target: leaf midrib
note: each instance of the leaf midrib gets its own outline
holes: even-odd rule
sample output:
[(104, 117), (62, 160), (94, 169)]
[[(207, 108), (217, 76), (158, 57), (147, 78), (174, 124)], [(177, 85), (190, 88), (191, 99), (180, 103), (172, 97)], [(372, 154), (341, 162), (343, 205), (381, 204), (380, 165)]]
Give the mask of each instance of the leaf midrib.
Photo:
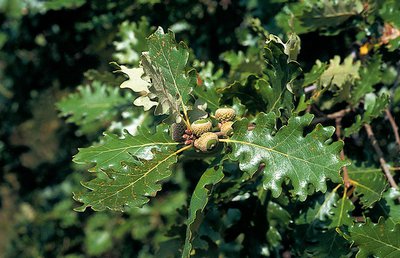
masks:
[(189, 148), (191, 148), (191, 146), (189, 145), (178, 150), (167, 156), (167, 157), (160, 161), (154, 166), (150, 169), (144, 173), (138, 178), (134, 181), (130, 183), (124, 187), (119, 190), (118, 190), (104, 198), (102, 198), (90, 205), (93, 206), (96, 204), (103, 202), (103, 201), (112, 197), (116, 195), (134, 185), (140, 180), (141, 180), (147, 176), (148, 174), (172, 157), (180, 153)]
[(221, 142), (225, 142), (229, 143), (230, 142), (235, 143), (252, 146), (256, 148), (259, 148), (264, 149), (268, 151), (276, 153), (290, 159), (290, 158), (298, 160), (308, 164), (314, 165), (333, 171), (337, 171), (328, 167), (325, 167), (317, 163), (313, 163), (307, 160), (281, 152), (272, 148), (270, 148), (252, 143), (243, 141), (228, 139), (222, 139)]
[(384, 242), (379, 239), (368, 236), (370, 235), (365, 235), (361, 233), (353, 232), (351, 233), (353, 234), (367, 238), (375, 241), (379, 243), (384, 244), (384, 245), (392, 248), (393, 249), (400, 251), (400, 248), (392, 245), (386, 242)]

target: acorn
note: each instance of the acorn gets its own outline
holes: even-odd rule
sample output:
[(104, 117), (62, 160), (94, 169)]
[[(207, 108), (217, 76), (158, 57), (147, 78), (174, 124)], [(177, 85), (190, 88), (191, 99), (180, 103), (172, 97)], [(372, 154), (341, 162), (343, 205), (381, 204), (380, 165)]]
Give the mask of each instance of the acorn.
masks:
[(220, 108), (216, 110), (215, 114), (215, 118), (221, 122), (231, 121), (235, 118), (236, 114), (235, 110), (231, 108)]
[(206, 119), (202, 119), (196, 121), (191, 124), (191, 130), (196, 136), (200, 136), (205, 133), (210, 131), (212, 128), (212, 124), (210, 120)]
[(233, 134), (233, 130), (232, 126), (234, 122), (233, 121), (230, 121), (223, 123), (220, 128), (220, 130), (223, 134), (227, 136), (231, 136)]
[(185, 140), (183, 137), (184, 133), (185, 135), (186, 125), (182, 122), (180, 123), (173, 123), (171, 126), (171, 136), (173, 140), (177, 142), (181, 142)]
[(218, 137), (215, 133), (209, 132), (207, 132), (203, 134), (199, 138), (194, 141), (194, 145), (195, 147), (203, 152), (206, 152), (211, 150), (215, 148), (219, 142)]

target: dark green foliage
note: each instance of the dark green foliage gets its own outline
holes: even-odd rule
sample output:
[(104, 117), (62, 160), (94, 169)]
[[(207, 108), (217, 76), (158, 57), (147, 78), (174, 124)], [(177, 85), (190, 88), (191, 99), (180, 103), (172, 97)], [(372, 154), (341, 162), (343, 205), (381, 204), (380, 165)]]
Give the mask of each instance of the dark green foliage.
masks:
[[(399, 257), (400, 194), (397, 188), (400, 146), (395, 134), (392, 117), (399, 123), (400, 102), (399, 79), (400, 14), (397, 1), (328, 1), (324, 0), (286, 1), (189, 1), (129, 0), (113, 1), (60, 0), (42, 1), (7, 0), (0, 3), (0, 142), (0, 253), (6, 257), (342, 257)], [(192, 134), (191, 125), (200, 119), (211, 125), (212, 148), (208, 149), (194, 143), (200, 135)], [(237, 116), (229, 124), (215, 113), (221, 107), (232, 107)], [(232, 123), (233, 135), (224, 135), (222, 128)], [(171, 130), (178, 121), (179, 136)]]

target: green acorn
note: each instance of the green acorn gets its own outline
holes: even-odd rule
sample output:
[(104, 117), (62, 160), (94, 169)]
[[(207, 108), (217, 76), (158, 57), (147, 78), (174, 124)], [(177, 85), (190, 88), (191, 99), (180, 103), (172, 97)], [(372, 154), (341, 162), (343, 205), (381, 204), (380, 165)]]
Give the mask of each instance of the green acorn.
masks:
[(220, 130), (223, 134), (227, 136), (231, 136), (233, 134), (233, 130), (232, 126), (234, 122), (233, 121), (230, 121), (223, 123), (221, 126)]
[(216, 110), (215, 114), (215, 118), (221, 122), (231, 121), (235, 118), (236, 114), (235, 110), (231, 108), (220, 108)]
[(181, 142), (185, 140), (184, 139), (182, 136), (185, 134), (186, 126), (183, 122), (179, 123), (173, 123), (171, 126), (171, 136), (173, 140), (177, 142)]
[(202, 119), (196, 121), (191, 124), (191, 130), (195, 135), (200, 136), (205, 133), (210, 131), (212, 128), (212, 124), (210, 120), (206, 119)]
[(209, 132), (207, 132), (203, 134), (199, 138), (194, 141), (194, 145), (195, 147), (203, 152), (206, 152), (211, 150), (215, 148), (219, 142), (218, 137), (215, 133)]

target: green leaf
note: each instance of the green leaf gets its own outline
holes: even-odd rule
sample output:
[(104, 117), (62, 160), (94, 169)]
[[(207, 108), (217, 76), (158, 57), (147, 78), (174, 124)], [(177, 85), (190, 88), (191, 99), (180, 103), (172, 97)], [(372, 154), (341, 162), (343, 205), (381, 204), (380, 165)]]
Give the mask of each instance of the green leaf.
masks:
[(143, 16), (139, 21), (135, 22), (131, 22), (125, 21), (120, 24), (118, 33), (117, 35), (119, 39), (113, 42), (115, 47), (116, 51), (113, 56), (119, 63), (133, 65), (138, 65), (142, 51), (145, 51), (147, 46), (146, 41), (147, 36), (151, 33), (149, 24), (148, 20)]
[(331, 221), (329, 225), (329, 228), (337, 228), (344, 225), (348, 226), (352, 225), (354, 220), (352, 216), (351, 217), (351, 213), (355, 208), (355, 207), (350, 199), (348, 199), (345, 192), (339, 200), (337, 200), (333, 207), (333, 208), (330, 212), (330, 217)]
[(379, 13), (382, 18), (386, 21), (390, 23), (393, 23), (396, 27), (400, 28), (400, 18), (398, 14), (398, 10), (400, 9), (400, 3), (396, 0), (387, 0), (385, 1), (384, 1), (382, 6), (379, 10)]
[(397, 224), (400, 224), (400, 206), (397, 202), (399, 197), (400, 197), (400, 193), (397, 189), (391, 188), (390, 188), (383, 194), (383, 198), (377, 203), (377, 205), (383, 212), (389, 223), (390, 221), (393, 225)]
[[(355, 80), (360, 78), (358, 71), (361, 64), (360, 61), (353, 62), (353, 57), (349, 56), (345, 58), (342, 64), (340, 63), (341, 59), (339, 56), (336, 56), (332, 59), (331, 59), (328, 67), (322, 74), (319, 81), (321, 87), (324, 88), (330, 85), (335, 85), (340, 88), (347, 83), (353, 83)], [(317, 60), (317, 65), (319, 62)]]
[(310, 72), (304, 74), (304, 79), (302, 85), (304, 87), (308, 86), (318, 81), (323, 73), (324, 73), (328, 66), (327, 64), (319, 61), (317, 61), (316, 64), (315, 63), (310, 71)]
[(326, 180), (330, 179), (335, 182), (341, 182), (339, 171), (347, 162), (341, 161), (338, 155), (343, 146), (342, 142), (329, 143), (329, 139), (332, 135), (334, 131), (334, 127), (324, 127), (320, 124), (310, 133), (303, 137), (304, 127), (308, 126), (314, 117), (309, 114), (299, 117), (293, 117), (289, 119), (288, 124), (275, 132), (276, 124), (276, 116), (272, 113), (267, 114), (261, 113), (256, 117), (254, 122), (256, 126), (254, 130), (248, 131), (249, 120), (243, 119), (234, 124), (234, 134), (231, 139), (223, 140), (232, 146), (231, 159), (239, 161), (239, 167), (244, 173), (243, 178), (251, 178), (258, 169), (262, 162), (265, 164), (264, 175), (264, 189), (270, 189), (274, 197), (278, 197), (282, 191), (282, 183), (288, 178), (293, 186), (292, 194), (298, 196), (300, 200), (304, 201), (311, 192), (316, 191), (326, 192)]
[(336, 188), (332, 192), (326, 193), (322, 202), (317, 201), (314, 206), (310, 207), (306, 212), (301, 215), (297, 221), (297, 223), (301, 223), (305, 224), (307, 223), (311, 224), (319, 222), (323, 222), (324, 228), (328, 228), (330, 229), (338, 227), (345, 225), (350, 226), (353, 222), (353, 218), (351, 217), (351, 213), (355, 208), (351, 201), (347, 198), (345, 194), (341, 197), (336, 193)]
[(308, 0), (290, 4), (280, 13), (276, 16), (277, 24), (286, 31), (293, 31), (300, 34), (318, 30), (326, 30), (332, 28), (338, 29), (338, 27), (352, 17), (359, 14), (363, 9), (362, 3), (358, 1), (345, 0), (341, 1), (313, 0)]
[(134, 162), (138, 158), (146, 160), (152, 160), (155, 156), (153, 151), (162, 152), (170, 152), (175, 150), (178, 143), (173, 141), (167, 132), (168, 128), (167, 126), (158, 126), (158, 130), (154, 134), (144, 129), (139, 128), (137, 137), (127, 133), (122, 138), (110, 133), (106, 133), (98, 145), (91, 146), (87, 148), (80, 148), (78, 154), (75, 155), (73, 161), (79, 164), (90, 164), (93, 166), (88, 170), (94, 172), (99, 172), (105, 169), (112, 169), (118, 171), (124, 169), (123, 162)]
[(279, 109), (286, 109), (290, 111), (293, 109), (292, 81), (301, 73), (301, 69), (298, 63), (292, 60), (285, 52), (290, 46), (285, 45), (277, 36), (271, 35), (270, 36), (266, 43), (264, 50), (264, 56), (266, 64), (266, 68), (264, 72), (267, 77), (268, 81), (260, 80), (259, 85), (260, 92), (267, 105), (266, 112), (274, 112), (279, 115), (280, 113)]
[(266, 103), (263, 96), (267, 96), (260, 92), (265, 90), (267, 85), (265, 80), (257, 78), (255, 75), (249, 75), (244, 82), (236, 81), (226, 87), (222, 88), (217, 92), (222, 94), (222, 103), (233, 105), (239, 101), (243, 105), (247, 108), (248, 112), (252, 113), (256, 113), (259, 111), (265, 110)]
[(373, 204), (381, 199), (382, 195), (385, 190), (387, 186), (387, 182), (385, 177), (381, 169), (374, 169), (362, 167), (357, 167), (353, 165), (348, 168), (348, 172), (351, 179), (351, 183), (355, 186), (354, 194), (360, 198), (360, 202), (363, 206), (363, 208), (370, 208)]
[(202, 220), (201, 214), (204, 210), (207, 204), (210, 190), (212, 187), (223, 179), (224, 175), (222, 171), (222, 165), (218, 169), (210, 168), (204, 172), (204, 173), (197, 184), (195, 189), (192, 195), (189, 208), (189, 216), (186, 224), (187, 224), (186, 236), (185, 243), (183, 248), (182, 257), (189, 257), (192, 249), (192, 242), (194, 235), (198, 229)]
[(281, 230), (288, 227), (291, 221), (291, 216), (289, 212), (284, 208), (275, 202), (269, 201), (267, 207), (267, 213), (266, 211), (267, 218), (269, 225), (269, 227), (267, 231), (267, 236), (268, 242), (271, 246), (275, 247), (279, 247), (281, 240), (282, 242), (282, 237)]
[(319, 198), (306, 206), (310, 207), (296, 219), (296, 226), (295, 231), (298, 238), (298, 248), (304, 251), (308, 256), (317, 257), (341, 257), (341, 255), (346, 255), (349, 251), (345, 240), (334, 230), (338, 227), (345, 225), (350, 226), (353, 222), (351, 215), (351, 213), (355, 208), (351, 201), (347, 198), (345, 193), (340, 197), (337, 193), (338, 186), (331, 192), (325, 194), (323, 198)]
[(63, 0), (50, 0), (43, 2), (43, 8), (46, 10), (59, 10), (65, 8), (77, 8), (85, 4), (86, 0), (67, 0), (69, 1)]
[(215, 89), (209, 89), (203, 86), (195, 86), (193, 92), (194, 95), (206, 103), (207, 103), (207, 108), (211, 110), (212, 111), (214, 111), (220, 107), (219, 102), (220, 97), (218, 93), (217, 93)]
[(380, 55), (375, 55), (368, 63), (367, 65), (362, 67), (359, 71), (360, 75), (360, 80), (356, 80), (354, 87), (351, 92), (351, 96), (350, 103), (354, 105), (358, 103), (366, 94), (373, 92), (374, 89), (373, 86), (381, 81), (382, 79), (381, 63), (382, 63)]
[[(309, 238), (309, 241), (313, 241), (306, 247), (305, 251), (308, 257), (330, 257), (328, 258), (345, 257), (349, 252), (349, 247), (347, 241), (336, 232), (335, 229), (324, 230), (322, 231), (316, 229), (312, 238)], [(301, 235), (298, 237), (302, 237)]]
[(370, 93), (365, 96), (365, 100), (364, 109), (365, 111), (363, 115), (357, 115), (356, 120), (350, 127), (344, 129), (345, 134), (346, 138), (353, 134), (358, 132), (364, 124), (368, 124), (372, 122), (372, 120), (380, 116), (389, 103), (389, 96), (383, 92), (380, 96), (376, 96), (374, 93)]
[(91, 133), (95, 132), (104, 126), (106, 123), (111, 121), (118, 112), (117, 108), (130, 102), (126, 97), (121, 96), (118, 88), (111, 88), (95, 80), (91, 85), (79, 86), (77, 93), (70, 94), (57, 103), (57, 107), (60, 111), (62, 116), (68, 116), (67, 122), (74, 123), (79, 126), (82, 133)]
[(91, 191), (86, 192), (74, 193), (74, 199), (84, 204), (74, 210), (83, 211), (90, 206), (93, 210), (98, 211), (107, 209), (123, 211), (128, 207), (141, 207), (148, 202), (150, 196), (155, 196), (157, 192), (161, 190), (161, 186), (159, 182), (168, 178), (171, 174), (170, 166), (176, 163), (177, 159), (177, 154), (186, 149), (186, 147), (176, 151), (171, 149), (167, 151), (159, 152), (154, 153), (153, 159), (149, 161), (144, 160), (133, 163), (124, 162), (120, 165), (122, 168), (118, 170), (111, 168), (105, 169), (97, 173), (97, 178), (87, 182), (82, 182), (82, 185)]
[(190, 94), (194, 85), (196, 85), (196, 75), (193, 69), (188, 72), (186, 67), (189, 55), (188, 47), (182, 42), (177, 45), (174, 34), (171, 30), (165, 35), (163, 29), (159, 27), (156, 32), (151, 35), (148, 39), (148, 43), (149, 51), (142, 54), (142, 63), (145, 74), (152, 79), (152, 84), (149, 90), (158, 98), (158, 104), (155, 111), (156, 115), (168, 114), (170, 117), (169, 121), (176, 122), (180, 122), (182, 118), (181, 111), (186, 115), (187, 110), (186, 106), (190, 98)]
[(400, 257), (400, 224), (397, 224), (393, 227), (392, 223), (389, 223), (382, 218), (380, 218), (377, 224), (371, 222), (371, 221), (368, 217), (365, 223), (357, 223), (349, 228), (350, 238), (359, 249), (359, 250), (356, 256), (357, 258), (361, 258), (368, 257), (372, 255), (376, 257), (395, 258)]

